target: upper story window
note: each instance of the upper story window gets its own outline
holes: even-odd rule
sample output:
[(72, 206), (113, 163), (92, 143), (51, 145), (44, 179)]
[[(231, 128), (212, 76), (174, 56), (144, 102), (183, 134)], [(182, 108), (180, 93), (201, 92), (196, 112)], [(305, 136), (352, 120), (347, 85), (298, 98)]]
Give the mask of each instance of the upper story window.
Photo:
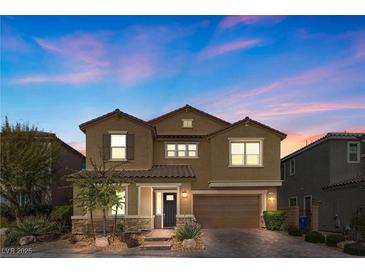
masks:
[(349, 163), (359, 163), (360, 161), (360, 143), (358, 142), (348, 142), (347, 157), (348, 164)]
[(166, 146), (165, 154), (167, 158), (197, 158), (198, 156), (198, 144), (196, 143), (167, 143)]
[(182, 127), (185, 128), (192, 128), (193, 126), (193, 119), (182, 119)]
[(289, 163), (290, 165), (290, 176), (294, 175), (295, 173), (295, 159), (291, 159)]
[(230, 139), (230, 166), (262, 166), (262, 140), (248, 140)]
[(126, 134), (111, 134), (111, 159), (125, 160), (126, 158)]

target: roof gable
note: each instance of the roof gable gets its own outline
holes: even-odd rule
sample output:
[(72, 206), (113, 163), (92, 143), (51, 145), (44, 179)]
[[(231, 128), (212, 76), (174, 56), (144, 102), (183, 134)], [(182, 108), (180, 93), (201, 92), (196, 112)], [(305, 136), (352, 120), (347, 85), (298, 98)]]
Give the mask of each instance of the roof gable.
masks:
[(212, 115), (208, 113), (193, 107), (187, 104), (187, 105), (157, 117), (148, 121), (148, 123), (154, 124), (162, 120), (173, 116), (184, 111), (190, 110), (216, 122), (224, 126), (228, 126), (231, 124), (230, 123), (222, 119)]
[(104, 115), (98, 117), (94, 119), (88, 121), (79, 125), (79, 127), (84, 133), (85, 131), (85, 129), (91, 125), (102, 121), (113, 116), (118, 116), (126, 118), (151, 129), (152, 130), (154, 129), (152, 125), (151, 125), (145, 121), (136, 117), (121, 111), (119, 109), (115, 109), (115, 110)]
[(284, 133), (266, 125), (251, 119), (248, 116), (243, 119), (236, 122), (227, 127), (212, 133), (207, 137), (210, 138), (225, 132), (229, 130), (233, 129), (233, 128), (243, 124), (247, 124), (251, 123), (263, 128), (264, 128), (280, 136), (281, 140), (285, 139), (287, 135)]

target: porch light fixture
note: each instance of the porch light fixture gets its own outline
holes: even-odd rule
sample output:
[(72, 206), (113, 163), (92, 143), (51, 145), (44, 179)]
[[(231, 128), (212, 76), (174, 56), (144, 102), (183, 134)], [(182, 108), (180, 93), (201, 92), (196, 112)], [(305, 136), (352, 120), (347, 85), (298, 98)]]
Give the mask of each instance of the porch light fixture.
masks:
[(269, 201), (274, 201), (275, 197), (274, 199), (274, 193), (272, 192), (268, 192), (267, 194)]
[(187, 194), (186, 190), (183, 190), (182, 195), (183, 198), (187, 198), (188, 194)]

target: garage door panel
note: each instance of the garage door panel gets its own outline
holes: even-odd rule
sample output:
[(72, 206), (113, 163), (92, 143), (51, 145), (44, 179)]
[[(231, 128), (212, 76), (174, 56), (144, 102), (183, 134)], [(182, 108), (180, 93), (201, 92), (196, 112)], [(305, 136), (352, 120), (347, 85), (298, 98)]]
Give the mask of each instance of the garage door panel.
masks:
[(256, 195), (194, 195), (194, 214), (200, 224), (206, 228), (255, 228), (259, 227), (260, 219), (260, 197)]

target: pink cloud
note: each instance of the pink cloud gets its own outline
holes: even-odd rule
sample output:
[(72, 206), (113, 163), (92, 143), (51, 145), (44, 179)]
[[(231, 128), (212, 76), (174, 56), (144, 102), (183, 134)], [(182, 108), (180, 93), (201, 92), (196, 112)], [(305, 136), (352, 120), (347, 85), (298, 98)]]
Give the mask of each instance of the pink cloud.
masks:
[(53, 40), (48, 39), (34, 38), (34, 39), (38, 45), (45, 49), (55, 53), (60, 54), (70, 62), (81, 62), (80, 65), (105, 66), (109, 64), (105, 57), (106, 54), (105, 47), (100, 37), (95, 37), (89, 34), (74, 34), (57, 39)]
[(120, 80), (124, 83), (128, 84), (132, 84), (137, 82), (151, 78), (155, 74), (155, 69), (152, 61), (150, 57), (146, 54), (133, 54), (135, 55), (128, 56), (121, 61), (120, 67), (118, 75)]
[(259, 45), (262, 41), (258, 39), (253, 39), (251, 40), (242, 40), (238, 41), (230, 42), (220, 45), (212, 47), (206, 49), (201, 52), (201, 56), (205, 57), (206, 58), (214, 57), (220, 55), (234, 51), (252, 48), (253, 47)]
[(254, 113), (255, 117), (259, 117), (261, 118), (277, 116), (296, 115), (306, 114), (310, 113), (323, 112), (343, 110), (357, 110), (365, 109), (365, 102), (360, 98), (353, 99), (355, 100), (344, 102), (345, 101), (331, 102), (318, 103), (298, 104), (293, 104), (289, 103), (279, 104), (275, 105), (271, 110), (260, 112)]
[(229, 16), (222, 20), (219, 27), (224, 29), (233, 27), (239, 24), (243, 24), (248, 25), (264, 23), (269, 24), (275, 24), (280, 22), (284, 20), (286, 16)]
[(103, 72), (96, 70), (92, 71), (88, 71), (56, 75), (30, 75), (19, 77), (13, 80), (14, 83), (20, 84), (43, 83), (49, 82), (50, 83), (73, 83), (71, 84), (80, 83), (84, 83), (96, 81), (101, 78)]

